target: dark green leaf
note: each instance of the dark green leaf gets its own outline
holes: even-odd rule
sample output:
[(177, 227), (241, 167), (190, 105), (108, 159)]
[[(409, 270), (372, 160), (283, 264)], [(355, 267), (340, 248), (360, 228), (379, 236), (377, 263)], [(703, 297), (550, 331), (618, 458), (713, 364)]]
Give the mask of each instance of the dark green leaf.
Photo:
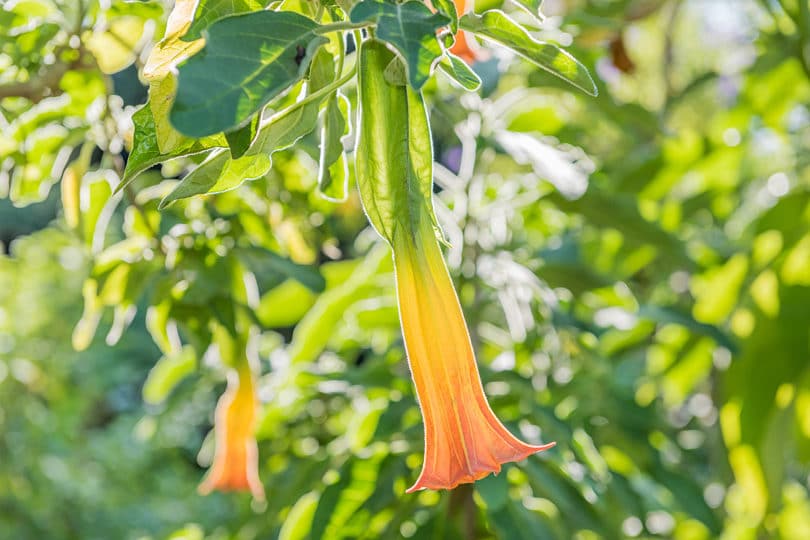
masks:
[(377, 26), (376, 37), (389, 43), (401, 53), (407, 62), (410, 83), (416, 90), (420, 89), (429, 77), (433, 66), (442, 54), (442, 50), (436, 37), (436, 30), (449, 23), (451, 19), (440, 13), (432, 13), (423, 2), (411, 1), (400, 4), (383, 2), (379, 0), (364, 0), (353, 8), (350, 15), (351, 21), (356, 23), (376, 20)]
[[(233, 159), (228, 151), (218, 150), (180, 182), (160, 203), (160, 209), (177, 200), (201, 194), (223, 192), (236, 188), (245, 181), (259, 178), (268, 172), (271, 166), (271, 157), (274, 152), (292, 145), (300, 138), (316, 128), (320, 102), (317, 100), (288, 114), (280, 113), (281, 117), (270, 121), (259, 133), (251, 146), (241, 157)], [(334, 63), (331, 56), (323, 49), (319, 49), (313, 61), (309, 84), (310, 91), (314, 92), (331, 82), (334, 77)]]
[(453, 0), (435, 0), (433, 3), (439, 12), (447, 16), (450, 20), (449, 25), (452, 33), (458, 32), (458, 22), (459, 18), (455, 3)]
[(237, 256), (255, 276), (261, 293), (263, 294), (278, 285), (278, 276), (283, 276), (282, 280), (288, 278), (294, 279), (314, 292), (320, 292), (324, 290), (326, 284), (324, 279), (315, 267), (298, 264), (269, 250), (258, 248), (240, 248), (234, 251)]
[(207, 43), (201, 51), (179, 67), (179, 85), (171, 116), (172, 124), (181, 132), (191, 136), (201, 137), (229, 129), (241, 123), (304, 76), (314, 51), (328, 39), (315, 34), (318, 24), (302, 15), (290, 12), (262, 11), (224, 18), (209, 27)]

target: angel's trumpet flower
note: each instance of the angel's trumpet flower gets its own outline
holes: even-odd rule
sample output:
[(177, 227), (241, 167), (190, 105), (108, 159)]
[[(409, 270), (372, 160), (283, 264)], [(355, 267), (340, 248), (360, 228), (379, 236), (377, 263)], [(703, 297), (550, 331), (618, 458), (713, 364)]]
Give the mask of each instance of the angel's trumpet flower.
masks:
[(554, 443), (539, 446), (526, 444), (511, 434), (496, 417), (488, 403), (483, 390), (466, 324), (431, 223), (424, 216), (417, 231), (399, 230), (394, 234), (393, 247), (400, 318), (411, 370), (423, 416), (425, 429), (425, 443), (423, 469), (418, 479), (408, 492), (424, 489), (451, 489), (460, 484), (473, 482), (493, 472), (499, 472), (503, 463), (520, 460), (532, 454), (553, 447)]
[(247, 362), (242, 362), (239, 366), (229, 371), (226, 390), (220, 398), (215, 412), (215, 453), (213, 463), (207, 475), (199, 487), (200, 494), (208, 494), (214, 490), (227, 491), (250, 491), (256, 500), (264, 500), (264, 490), (258, 474), (258, 449), (255, 437), (255, 425), (258, 402), (252, 373)]
[(407, 86), (388, 83), (385, 73), (395, 57), (385, 43), (371, 39), (362, 42), (359, 51), (358, 86), (361, 117), (356, 155), (356, 170), (359, 192), (367, 215), (375, 230), (392, 246), (400, 320), (409, 363), (424, 421), (425, 437), (423, 469), (418, 479), (408, 492), (423, 489), (450, 489), (462, 483), (470, 483), (500, 469), (503, 463), (519, 460), (554, 445), (535, 446), (524, 443), (513, 436), (494, 415), (484, 394), (465, 320), (437, 240), (432, 200), (433, 155), (427, 111), (420, 93)]

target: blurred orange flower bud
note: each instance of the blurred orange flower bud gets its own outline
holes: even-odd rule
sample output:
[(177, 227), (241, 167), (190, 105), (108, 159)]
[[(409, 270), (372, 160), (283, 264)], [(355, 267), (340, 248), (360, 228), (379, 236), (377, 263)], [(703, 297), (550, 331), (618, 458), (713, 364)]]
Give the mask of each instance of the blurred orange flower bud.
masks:
[(466, 324), (431, 223), (423, 215), (417, 232), (402, 228), (395, 232), (393, 245), (400, 316), (409, 362), (425, 424), (425, 443), (423, 469), (418, 479), (408, 492), (424, 489), (451, 489), (460, 484), (473, 482), (493, 472), (499, 472), (503, 463), (520, 460), (532, 454), (553, 447), (554, 443), (538, 446), (526, 444), (512, 435), (495, 416), (485, 397)]
[[(458, 30), (455, 36), (455, 44), (451, 47), (450, 52), (461, 58), (470, 65), (477, 59), (475, 52), (470, 48), (466, 37), (466, 33), (462, 30)], [(466, 0), (454, 0), (457, 12), (460, 18), (465, 13), (466, 9)]]
[(255, 424), (258, 401), (256, 395), (253, 377), (248, 363), (244, 362), (237, 368), (229, 371), (226, 390), (220, 398), (216, 408), (215, 421), (215, 453), (213, 463), (207, 475), (199, 487), (199, 492), (204, 495), (216, 490), (225, 491), (250, 491), (256, 500), (264, 500), (264, 489), (258, 474), (258, 449), (255, 437)]

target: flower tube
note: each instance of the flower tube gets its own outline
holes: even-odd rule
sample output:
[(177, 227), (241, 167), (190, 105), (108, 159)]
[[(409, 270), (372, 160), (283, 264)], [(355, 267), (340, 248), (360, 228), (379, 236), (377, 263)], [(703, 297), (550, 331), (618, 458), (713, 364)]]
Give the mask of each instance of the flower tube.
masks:
[(215, 416), (215, 453), (213, 463), (207, 475), (199, 487), (199, 492), (204, 495), (216, 490), (225, 491), (250, 491), (255, 499), (264, 501), (264, 490), (258, 474), (258, 449), (254, 431), (258, 401), (256, 397), (254, 381), (248, 362), (244, 361), (228, 372), (227, 387), (217, 405)]
[(539, 446), (526, 444), (512, 435), (495, 416), (484, 394), (465, 320), (431, 224), (425, 218), (414, 236), (405, 231), (395, 235), (393, 247), (400, 318), (409, 362), (425, 424), (425, 444), (423, 468), (418, 480), (407, 492), (426, 488), (435, 489), (451, 489), (460, 484), (473, 482), (493, 472), (499, 472), (503, 463), (521, 460), (532, 454), (553, 447), (554, 443)]

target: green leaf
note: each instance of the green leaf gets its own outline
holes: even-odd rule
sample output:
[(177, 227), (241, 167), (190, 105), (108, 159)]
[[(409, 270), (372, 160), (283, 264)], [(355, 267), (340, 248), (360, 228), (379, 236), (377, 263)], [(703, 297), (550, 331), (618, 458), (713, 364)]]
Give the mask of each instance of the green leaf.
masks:
[(176, 142), (176, 146), (165, 153), (160, 150), (153, 113), (148, 104), (134, 113), (132, 118), (134, 126), (133, 148), (128, 158), (123, 178), (115, 191), (119, 191), (133, 180), (138, 174), (155, 165), (175, 158), (202, 153), (217, 147), (224, 147), (226, 143), (223, 136), (215, 136), (197, 140), (183, 137), (180, 141)]
[(543, 17), (540, 11), (543, 1), (544, 0), (512, 0), (516, 5), (522, 8), (534, 17), (542, 21)]
[(98, 236), (97, 229), (100, 228), (100, 240), (103, 241), (106, 228), (109, 218), (106, 220), (102, 219), (102, 212), (112, 193), (112, 185), (118, 184), (118, 178), (112, 170), (102, 170), (84, 174), (80, 195), (80, 199), (82, 211), (82, 223), (84, 230), (84, 238), (87, 245), (101, 244), (93, 240)]
[(192, 41), (203, 37), (201, 33), (216, 21), (227, 16), (242, 13), (257, 11), (263, 9), (267, 2), (256, 0), (199, 0), (193, 16), (193, 21), (185, 34), (180, 38), (184, 41)]
[(168, 116), (174, 99), (177, 87), (176, 75), (168, 74), (161, 79), (156, 79), (150, 82), (148, 94), (148, 105), (151, 110), (154, 123), (158, 147), (161, 153), (166, 153), (187, 143), (188, 139), (171, 126)]
[(598, 91), (587, 69), (571, 55), (555, 45), (536, 40), (520, 25), (500, 10), (489, 10), (480, 15), (473, 13), (469, 13), (463, 16), (460, 21), (460, 27), (486, 39), (494, 41), (511, 49), (541, 68), (563, 79), (592, 96), (596, 96)]
[(447, 51), (446, 54), (448, 61), (443, 61), (438, 65), (448, 76), (463, 88), (469, 91), (475, 91), (479, 89), (481, 85), (481, 80), (468, 64), (455, 55)]
[(164, 401), (178, 384), (195, 370), (197, 365), (197, 360), (192, 347), (186, 346), (176, 353), (161, 357), (150, 371), (144, 384), (142, 394), (145, 402), (151, 404), (158, 404)]
[(376, 37), (389, 43), (401, 53), (407, 62), (410, 84), (417, 90), (421, 88), (429, 77), (433, 66), (441, 55), (442, 50), (436, 37), (436, 30), (450, 23), (450, 18), (440, 13), (432, 13), (423, 2), (409, 1), (401, 4), (389, 3), (378, 0), (364, 0), (353, 8), (350, 15), (351, 21), (357, 23), (376, 20), (377, 26)]
[(523, 504), (516, 504), (510, 499), (508, 491), (510, 487), (506, 475), (493, 475), (476, 482), (475, 487), (476, 491), (484, 502), (488, 518), (493, 529), (498, 533), (499, 537), (517, 540), (539, 540), (556, 538), (553, 532), (539, 515), (526, 509)]
[(358, 77), (358, 91), (362, 122), (359, 128), (359, 137), (355, 154), (357, 180), (362, 202), (369, 220), (379, 234), (389, 242), (393, 242), (394, 230), (401, 225), (409, 229), (418, 226), (422, 212), (428, 212), (432, 223), (436, 221), (432, 209), (432, 146), (426, 110), (420, 94), (405, 86), (393, 86), (386, 81), (384, 71), (395, 55), (381, 41), (373, 40), (364, 43), (360, 50)]
[(372, 279), (390, 259), (388, 250), (379, 247), (367, 255), (361, 264), (357, 266), (349, 276), (333, 288), (329, 288), (323, 293), (301, 321), (296, 325), (289, 351), (290, 363), (313, 362), (325, 348), (337, 325), (342, 320), (347, 309), (364, 298)]
[(181, 37), (186, 31), (191, 23), (191, 18), (194, 10), (195, 0), (177, 0), (169, 16), (164, 37), (151, 51), (142, 71), (143, 77), (150, 82), (161, 79), (173, 72), (177, 64), (199, 51), (203, 44), (201, 40), (191, 42), (181, 41)]
[(224, 18), (210, 25), (206, 46), (201, 51), (179, 67), (179, 87), (171, 115), (172, 124), (181, 132), (189, 136), (200, 137), (226, 130), (240, 124), (304, 76), (314, 51), (329, 40), (316, 34), (317, 23), (301, 15), (290, 12), (261, 11)]
[(236, 255), (255, 276), (261, 295), (273, 288), (286, 278), (294, 279), (315, 293), (325, 290), (326, 282), (316, 268), (309, 266), (298, 264), (269, 250), (258, 248), (239, 248), (234, 251)]
[(450, 21), (449, 23), (452, 34), (458, 32), (458, 24), (459, 18), (455, 3), (453, 0), (434, 0), (433, 4), (439, 12), (448, 17)]
[(247, 180), (251, 180), (261, 177), (269, 171), (271, 164), (269, 155), (246, 155), (236, 159), (231, 159), (229, 151), (221, 148), (211, 153), (209, 157), (194, 170), (181, 180), (175, 188), (160, 201), (159, 209), (163, 209), (173, 202), (182, 199), (202, 194), (221, 193), (236, 188)]
[[(322, 114), (322, 118), (318, 186), (321, 194), (330, 201), (343, 201), (347, 198), (348, 166), (342, 140), (348, 126), (346, 119), (350, 106), (349, 99), (337, 92), (330, 97)], [(345, 117), (342, 108), (347, 111)]]
[(256, 114), (250, 122), (239, 128), (229, 131), (224, 134), (229, 146), (231, 157), (237, 159), (245, 154), (253, 142), (258, 132), (258, 128), (260, 121), (260, 114)]
[[(219, 193), (236, 188), (245, 181), (261, 177), (270, 170), (272, 154), (295, 143), (299, 139), (316, 128), (320, 100), (316, 100), (287, 114), (283, 111), (274, 117), (269, 122), (259, 133), (253, 143), (241, 157), (234, 159), (228, 151), (222, 150), (215, 151), (196, 169), (183, 179), (161, 202), (159, 208), (164, 208), (173, 201), (201, 194), (212, 193)], [(334, 80), (334, 62), (331, 55), (323, 49), (319, 49), (311, 63), (312, 67), (308, 88), (314, 93)]]
[(309, 492), (300, 498), (293, 506), (290, 510), (279, 533), (278, 540), (303, 540), (307, 539), (312, 526), (312, 521), (318, 505), (319, 494), (315, 492)]

